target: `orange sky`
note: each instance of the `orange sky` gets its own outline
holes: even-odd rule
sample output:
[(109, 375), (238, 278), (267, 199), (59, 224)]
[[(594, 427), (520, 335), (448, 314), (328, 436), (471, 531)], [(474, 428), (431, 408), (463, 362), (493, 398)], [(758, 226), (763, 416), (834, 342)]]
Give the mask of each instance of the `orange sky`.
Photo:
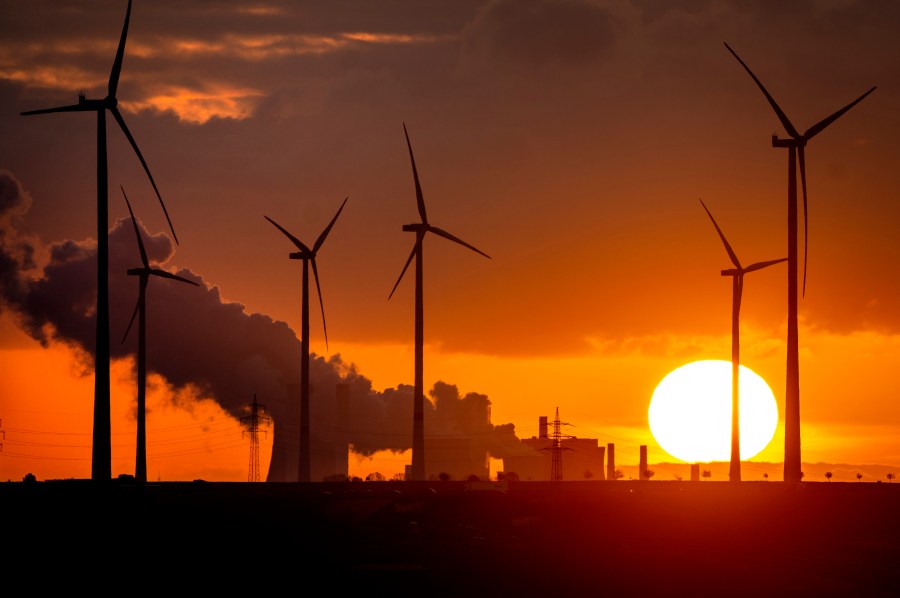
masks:
[[(730, 357), (731, 281), (718, 275), (729, 261), (697, 198), (702, 196), (745, 264), (785, 255), (786, 154), (771, 147), (770, 136), (783, 131), (763, 96), (722, 44), (725, 40), (746, 60), (801, 131), (877, 84), (877, 90), (808, 145), (809, 279), (800, 307), (801, 422), (804, 462), (900, 464), (896, 367), (900, 360), (897, 260), (898, 155), (896, 6), (861, 2), (813, 2), (782, 8), (736, 2), (617, 3), (546, 0), (352, 5), (353, 10), (278, 1), (252, 12), (246, 2), (184, 3), (135, 1), (118, 97), (122, 111), (160, 187), (181, 243), (172, 246), (162, 212), (128, 143), (109, 118), (111, 248), (112, 343), (123, 359), (113, 367), (113, 474), (134, 472), (132, 343), (119, 344), (137, 295), (136, 283), (119, 270), (136, 265), (133, 231), (117, 228), (128, 212), (117, 186), (125, 185), (155, 259), (204, 283), (200, 292), (151, 284), (149, 362), (155, 373), (148, 420), (148, 476), (155, 479), (246, 480), (250, 445), (236, 418), (255, 392), (264, 403), (299, 376), (290, 355), (229, 353), (215, 314), (258, 323), (261, 347), (268, 329), (286, 343), (299, 327), (299, 264), (287, 258), (293, 246), (262, 218), (266, 214), (311, 244), (346, 196), (350, 199), (318, 257), (328, 328), (326, 350), (318, 305), (311, 309), (312, 351), (354, 365), (376, 394), (412, 383), (413, 283), (409, 275), (387, 301), (413, 241), (400, 227), (418, 217), (402, 123), (408, 126), (431, 222), (490, 254), (490, 261), (435, 237), (426, 241), (425, 388), (440, 380), (490, 399), (493, 424), (513, 423), (520, 439), (537, 434), (537, 418), (559, 409), (574, 434), (616, 443), (619, 461), (636, 463), (639, 445), (648, 443), (651, 461), (670, 460), (648, 433), (647, 409), (654, 386), (671, 370), (689, 361)], [(0, 479), (86, 477), (90, 472), (92, 379), (70, 344), (84, 335), (84, 257), (95, 234), (95, 128), (90, 115), (18, 116), (24, 110), (75, 103), (79, 91), (102, 98), (126, 2), (75, 4), (40, 1), (0, 6), (0, 223), (3, 233), (0, 363)], [(769, 381), (783, 414), (786, 307), (785, 269), (775, 268), (747, 276), (741, 319), (741, 361)], [(409, 455), (387, 452), (350, 466), (358, 474), (400, 472)], [(759, 460), (779, 461), (783, 454), (782, 427)], [(191, 382), (223, 378), (217, 396)], [(263, 477), (272, 438), (262, 438)], [(26, 268), (25, 247), (33, 251), (34, 268)]]

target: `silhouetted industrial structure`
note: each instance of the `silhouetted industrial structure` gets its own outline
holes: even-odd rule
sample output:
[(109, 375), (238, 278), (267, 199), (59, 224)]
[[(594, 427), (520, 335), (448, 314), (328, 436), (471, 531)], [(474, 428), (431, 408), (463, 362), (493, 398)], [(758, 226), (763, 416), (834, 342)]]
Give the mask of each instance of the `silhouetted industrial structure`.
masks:
[(607, 468), (606, 479), (609, 480), (614, 481), (619, 478), (617, 478), (615, 466), (615, 443), (608, 443), (607, 448)]
[(571, 447), (564, 447), (562, 444), (562, 438), (574, 438), (570, 435), (563, 435), (561, 429), (563, 425), (572, 425), (566, 422), (562, 422), (559, 418), (559, 409), (557, 406), (555, 417), (553, 424), (553, 434), (551, 438), (551, 445), (549, 449), (551, 456), (551, 471), (550, 480), (557, 482), (563, 480), (563, 464), (562, 455), (563, 451), (572, 450)]
[[(574, 436), (557, 435), (556, 427), (558, 422), (560, 429), (563, 424), (559, 419), (558, 410), (554, 426), (554, 432), (551, 436), (548, 430), (548, 417), (539, 416), (539, 436), (521, 440), (522, 444), (533, 450), (525, 454), (503, 457), (504, 474), (514, 474), (522, 481), (577, 480), (603, 480), (609, 477), (604, 475), (606, 447), (599, 446), (597, 439), (581, 438)], [(558, 439), (556, 454), (559, 459), (554, 466), (554, 444)]]
[(640, 445), (639, 450), (639, 480), (644, 481), (648, 480), (647, 471), (647, 445)]
[(260, 424), (271, 420), (268, 416), (263, 415), (266, 411), (265, 405), (258, 403), (256, 394), (254, 393), (252, 403), (242, 406), (249, 414), (241, 418), (241, 422), (247, 426), (247, 431), (250, 436), (250, 446), (248, 482), (260, 482), (259, 455), (259, 428)]
[(287, 237), (299, 251), (290, 253), (289, 259), (302, 260), (301, 305), (301, 369), (299, 394), (300, 410), (300, 420), (298, 478), (301, 482), (311, 481), (311, 438), (310, 427), (309, 338), (309, 270), (311, 265), (313, 272), (323, 320), (323, 329), (327, 349), (327, 328), (316, 262), (317, 253), (347, 202), (348, 198), (345, 198), (333, 218), (319, 236), (311, 249), (269, 217), (263, 216)]
[(424, 331), (423, 280), (423, 245), (426, 234), (431, 233), (454, 242), (480, 254), (485, 257), (490, 258), (487, 254), (445, 231), (430, 224), (427, 219), (425, 203), (407, 130), (404, 122), (403, 126), (409, 153), (414, 179), (418, 212), (421, 222), (403, 225), (401, 230), (416, 233), (416, 240), (405, 264), (389, 296), (390, 300), (414, 257), (416, 262), (415, 271), (414, 354), (414, 377), (412, 459), (411, 467), (407, 471), (407, 479), (422, 481), (426, 479), (426, 453), (424, 426), (424, 393), (423, 370)]
[(120, 185), (133, 224), (142, 263), (141, 267), (127, 269), (127, 275), (139, 276), (139, 296), (133, 313), (122, 339), (123, 344), (126, 339), (137, 316), (138, 319), (137, 392), (137, 417), (135, 476), (136, 483), (142, 485), (147, 483), (146, 440), (146, 292), (150, 276), (154, 276), (175, 280), (199, 287), (197, 283), (158, 268), (151, 268), (139, 229), (130, 203), (125, 192), (124, 187)]
[[(330, 400), (327, 393), (318, 394), (316, 411), (323, 419), (310, 422), (310, 472), (308, 481), (319, 482), (328, 479), (339, 479), (348, 477), (350, 447), (348, 439), (350, 404), (349, 384), (337, 382), (334, 393), (334, 400)], [(302, 420), (299, 402), (292, 399), (300, 393), (299, 384), (287, 384), (286, 389), (287, 400), (284, 411), (275, 423), (277, 430), (275, 436), (267, 481), (274, 482), (299, 482), (299, 455), (297, 448)]]
[(744, 280), (744, 274), (778, 264), (788, 259), (783, 258), (756, 263), (743, 267), (719, 226), (701, 198), (701, 204), (711, 220), (719, 236), (734, 267), (720, 271), (722, 276), (731, 276), (733, 280), (732, 307), (732, 402), (730, 479), (737, 482), (741, 481), (740, 432), (739, 368), (740, 364), (740, 329), (739, 320)]

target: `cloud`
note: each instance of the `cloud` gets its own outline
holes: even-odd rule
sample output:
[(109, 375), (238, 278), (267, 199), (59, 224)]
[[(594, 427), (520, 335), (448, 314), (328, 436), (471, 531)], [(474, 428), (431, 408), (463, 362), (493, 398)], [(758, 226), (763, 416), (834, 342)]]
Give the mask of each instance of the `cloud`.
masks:
[(584, 64), (609, 56), (615, 42), (613, 17), (606, 8), (595, 3), (576, 0), (494, 0), (484, 7), (467, 31), (469, 49), (489, 59), (532, 69), (536, 67), (558, 68)]

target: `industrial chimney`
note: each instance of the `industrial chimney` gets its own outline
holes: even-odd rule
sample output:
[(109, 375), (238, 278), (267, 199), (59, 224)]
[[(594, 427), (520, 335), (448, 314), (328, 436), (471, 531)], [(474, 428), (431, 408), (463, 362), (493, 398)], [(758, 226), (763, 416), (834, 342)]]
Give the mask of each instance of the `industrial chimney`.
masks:
[(607, 448), (607, 474), (606, 479), (613, 481), (617, 479), (615, 472), (615, 447), (614, 443), (608, 443)]
[(639, 481), (640, 480), (644, 481), (648, 479), (646, 472), (647, 470), (647, 445), (640, 445)]
[(548, 416), (539, 416), (539, 438), (545, 439), (548, 438)]

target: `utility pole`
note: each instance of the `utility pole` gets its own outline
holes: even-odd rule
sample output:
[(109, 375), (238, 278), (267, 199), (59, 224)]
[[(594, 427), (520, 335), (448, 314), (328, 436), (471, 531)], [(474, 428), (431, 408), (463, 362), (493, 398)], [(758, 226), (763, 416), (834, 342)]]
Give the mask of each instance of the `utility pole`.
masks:
[(259, 461), (259, 428), (260, 422), (269, 422), (271, 418), (262, 414), (266, 413), (266, 406), (258, 403), (256, 394), (254, 393), (252, 403), (243, 405), (244, 411), (250, 414), (241, 418), (241, 422), (247, 426), (250, 436), (250, 453), (248, 482), (260, 482)]
[(553, 433), (551, 437), (551, 445), (549, 448), (551, 455), (551, 473), (550, 478), (552, 482), (558, 482), (563, 480), (562, 453), (565, 450), (572, 450), (571, 448), (562, 446), (562, 438), (574, 438), (574, 436), (561, 434), (561, 426), (570, 424), (560, 421), (559, 416), (559, 410), (557, 406), (556, 411), (555, 419), (553, 423)]

